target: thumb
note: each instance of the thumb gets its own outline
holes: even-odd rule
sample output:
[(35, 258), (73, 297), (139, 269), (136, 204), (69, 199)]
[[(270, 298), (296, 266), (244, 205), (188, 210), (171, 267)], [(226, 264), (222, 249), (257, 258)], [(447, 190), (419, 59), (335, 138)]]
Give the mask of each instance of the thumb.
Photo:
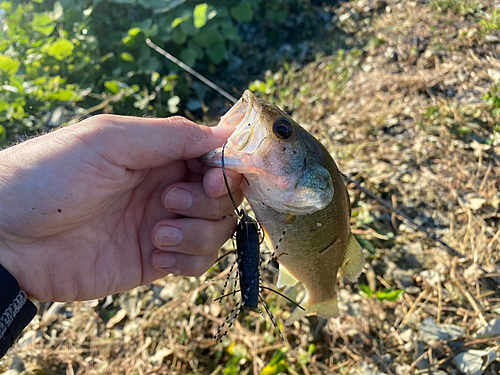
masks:
[(100, 141), (105, 142), (104, 153), (106, 158), (118, 165), (128, 169), (134, 170), (157, 167), (168, 164), (177, 160), (184, 160), (196, 158), (216, 148), (220, 147), (234, 131), (234, 127), (209, 127), (199, 125), (185, 118), (178, 116), (166, 118), (144, 118), (110, 115), (99, 115), (88, 119), (94, 122), (89, 126), (96, 129)]

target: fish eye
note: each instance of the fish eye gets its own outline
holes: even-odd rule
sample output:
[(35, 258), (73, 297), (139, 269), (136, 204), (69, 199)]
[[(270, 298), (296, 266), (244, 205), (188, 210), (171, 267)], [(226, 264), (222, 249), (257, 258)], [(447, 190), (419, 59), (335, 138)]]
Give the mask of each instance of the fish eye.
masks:
[(285, 118), (279, 118), (274, 122), (273, 127), (273, 131), (274, 133), (279, 139), (286, 140), (292, 137), (293, 133), (293, 127), (289, 120)]

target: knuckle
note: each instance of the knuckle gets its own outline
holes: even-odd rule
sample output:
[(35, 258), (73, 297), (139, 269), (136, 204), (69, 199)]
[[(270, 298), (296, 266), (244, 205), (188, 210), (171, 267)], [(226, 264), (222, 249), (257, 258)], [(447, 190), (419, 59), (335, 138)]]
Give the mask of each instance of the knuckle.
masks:
[(192, 276), (198, 277), (202, 275), (209, 269), (211, 265), (209, 260), (213, 257), (209, 257), (205, 256), (206, 257), (199, 256), (201, 257), (196, 257), (196, 258), (193, 262), (193, 267), (190, 273), (191, 273)]
[(207, 228), (204, 230), (195, 231), (192, 238), (193, 242), (193, 246), (197, 249), (196, 253), (201, 255), (205, 255), (209, 254), (214, 251), (214, 240), (215, 232), (209, 228)]

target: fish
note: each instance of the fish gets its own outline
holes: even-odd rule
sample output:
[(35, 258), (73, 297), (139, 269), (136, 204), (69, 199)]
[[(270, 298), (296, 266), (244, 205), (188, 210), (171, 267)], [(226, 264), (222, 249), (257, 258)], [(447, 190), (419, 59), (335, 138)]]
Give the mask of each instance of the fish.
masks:
[[(236, 127), (226, 144), (224, 158), (225, 168), (235, 170), (244, 176), (243, 188), (244, 194), (263, 230), (266, 243), (269, 249), (274, 249), (274, 254), (279, 264), (278, 288), (302, 282), (307, 293), (300, 303), (303, 309), (295, 308), (284, 324), (289, 325), (306, 316), (314, 314), (327, 319), (339, 315), (336, 284), (339, 270), (350, 282), (355, 282), (362, 271), (364, 264), (363, 250), (350, 230), (350, 217), (351, 213), (349, 196), (340, 171), (327, 149), (314, 137), (277, 106), (258, 98), (247, 89), (238, 101), (221, 119), (218, 125)], [(221, 167), (221, 149), (216, 149), (199, 158), (202, 163), (214, 167)]]

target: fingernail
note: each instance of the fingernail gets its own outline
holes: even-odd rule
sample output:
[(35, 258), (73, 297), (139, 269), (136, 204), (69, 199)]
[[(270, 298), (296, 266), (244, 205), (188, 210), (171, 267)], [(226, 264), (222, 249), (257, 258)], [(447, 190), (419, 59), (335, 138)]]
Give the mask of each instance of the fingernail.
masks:
[[(222, 183), (221, 188), (219, 192), (218, 196), (221, 196), (227, 194), (227, 190), (226, 185), (223, 179)], [(231, 177), (227, 176), (226, 175), (227, 180), (227, 184), (230, 190), (232, 189), (233, 185), (233, 181)]]
[[(176, 264), (176, 260), (175, 256), (169, 253), (155, 253), (154, 256), (153, 260), (155, 268), (163, 268), (161, 269), (169, 268), (173, 268)], [(171, 273), (174, 273), (172, 269)]]
[(181, 231), (177, 228), (169, 226), (160, 226), (157, 231), (155, 239), (156, 241), (156, 245), (161, 246), (175, 246), (179, 245), (182, 241), (182, 235)]
[(167, 209), (178, 210), (188, 210), (191, 206), (193, 202), (193, 198), (192, 194), (188, 191), (183, 189), (178, 188), (174, 188), (168, 192), (165, 198), (165, 205)]
[(217, 126), (212, 128), (213, 135), (217, 138), (221, 139), (225, 139), (229, 138), (236, 128), (237, 127), (227, 125), (225, 126)]

